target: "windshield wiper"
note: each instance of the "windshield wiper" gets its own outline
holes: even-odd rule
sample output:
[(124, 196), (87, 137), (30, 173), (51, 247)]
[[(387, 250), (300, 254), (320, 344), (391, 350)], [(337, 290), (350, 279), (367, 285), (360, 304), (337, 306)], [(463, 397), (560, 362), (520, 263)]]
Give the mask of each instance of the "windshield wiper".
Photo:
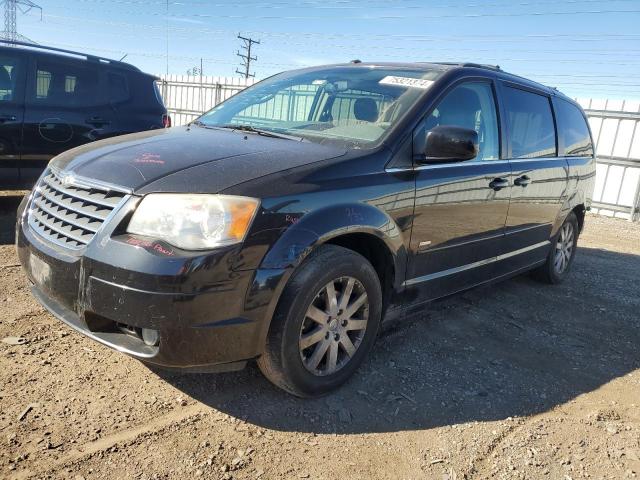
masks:
[(305, 139), (302, 137), (280, 133), (273, 132), (273, 131), (256, 128), (252, 126), (239, 124), (240, 125), (231, 124), (226, 125), (216, 125), (217, 128), (222, 128), (236, 130), (250, 133), (254, 133), (259, 135), (276, 138), (280, 138), (290, 140), (302, 141)]

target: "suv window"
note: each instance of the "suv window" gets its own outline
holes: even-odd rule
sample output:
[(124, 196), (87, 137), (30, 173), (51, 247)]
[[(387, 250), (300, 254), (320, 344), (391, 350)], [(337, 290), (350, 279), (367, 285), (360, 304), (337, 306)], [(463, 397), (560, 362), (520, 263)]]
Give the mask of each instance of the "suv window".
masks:
[(8, 102), (15, 101), (16, 90), (17, 86), (17, 80), (20, 76), (21, 63), (19, 59), (6, 56), (0, 56), (0, 102)]
[(534, 158), (556, 156), (556, 139), (554, 122), (549, 99), (548, 97), (511, 87), (505, 87), (504, 94), (506, 109), (506, 118), (509, 128), (509, 134), (512, 152), (512, 158)]
[(56, 106), (91, 106), (99, 103), (99, 75), (96, 70), (66, 63), (38, 62), (36, 73), (36, 83), (35, 100), (38, 104)]
[(564, 100), (558, 99), (555, 103), (559, 135), (563, 139), (564, 151), (564, 156), (593, 156), (593, 145), (587, 124), (584, 116), (578, 107)]
[(492, 160), (499, 159), (499, 137), (494, 94), (490, 82), (468, 82), (457, 86), (451, 91), (444, 98), (426, 119), (426, 132), (438, 126), (443, 125), (456, 126), (474, 130), (478, 133), (479, 147), (478, 160)]

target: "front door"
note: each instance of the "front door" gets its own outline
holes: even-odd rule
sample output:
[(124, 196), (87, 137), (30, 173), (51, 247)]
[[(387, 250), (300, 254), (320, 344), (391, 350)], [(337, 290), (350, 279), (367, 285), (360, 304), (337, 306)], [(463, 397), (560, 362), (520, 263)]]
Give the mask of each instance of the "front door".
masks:
[(416, 196), (408, 273), (406, 283), (408, 300), (420, 302), (449, 294), (481, 282), (492, 276), (494, 262), (503, 249), (505, 224), (510, 200), (510, 167), (508, 161), (500, 159), (500, 141), (494, 84), (489, 80), (465, 81), (452, 88), (425, 120), (424, 130), (415, 134), (422, 135), (437, 125), (452, 125), (477, 130), (479, 141), (479, 154), (475, 159), (464, 162), (421, 165), (416, 167)]
[(506, 228), (506, 240), (505, 245), (509, 270), (516, 270), (545, 259), (550, 245), (549, 240), (553, 233), (552, 229), (567, 198), (568, 168), (566, 160), (558, 155), (555, 124), (551, 106), (551, 99), (545, 94), (522, 89), (517, 86), (502, 85), (509, 153), (512, 171), (512, 192)]
[(19, 168), (22, 139), (22, 130), (24, 111), (24, 94), (25, 76), (24, 59), (3, 49), (0, 59), (0, 189), (19, 186)]
[(23, 182), (35, 181), (50, 159), (62, 152), (80, 145), (109, 136), (116, 119), (115, 112), (108, 101), (104, 86), (105, 81), (98, 65), (88, 62), (57, 59), (53, 61), (45, 57), (36, 57), (30, 68), (25, 114), (23, 159), (21, 173)]

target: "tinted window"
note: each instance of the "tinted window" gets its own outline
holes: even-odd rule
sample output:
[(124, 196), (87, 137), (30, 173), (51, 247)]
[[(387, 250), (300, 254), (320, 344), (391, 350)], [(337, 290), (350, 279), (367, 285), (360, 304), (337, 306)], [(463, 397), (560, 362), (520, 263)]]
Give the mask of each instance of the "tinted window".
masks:
[(119, 102), (127, 100), (129, 97), (127, 82), (126, 78), (123, 75), (115, 73), (109, 73), (107, 77), (108, 79), (109, 101), (114, 102)]
[(558, 99), (555, 103), (556, 109), (556, 115), (558, 122), (559, 136), (563, 139), (564, 149), (564, 155), (569, 156), (589, 156), (593, 155), (593, 147), (588, 127), (585, 119), (579, 108), (572, 104), (563, 100)]
[(512, 158), (532, 158), (556, 156), (556, 143), (554, 121), (548, 97), (506, 86), (504, 90), (506, 109), (506, 118), (508, 123), (512, 152)]
[(437, 126), (444, 125), (451, 125), (475, 130), (478, 134), (479, 146), (478, 160), (493, 160), (499, 158), (499, 140), (497, 119), (493, 91), (491, 85), (486, 82), (469, 82), (458, 86), (448, 93), (426, 120), (426, 130), (428, 131)]
[(0, 56), (0, 102), (10, 102), (16, 100), (16, 93), (17, 83), (20, 73), (21, 66), (18, 59), (4, 56)]
[(99, 103), (98, 73), (94, 70), (76, 65), (58, 63), (38, 62), (36, 74), (36, 82), (35, 101), (39, 104), (55, 106), (84, 106), (95, 105)]

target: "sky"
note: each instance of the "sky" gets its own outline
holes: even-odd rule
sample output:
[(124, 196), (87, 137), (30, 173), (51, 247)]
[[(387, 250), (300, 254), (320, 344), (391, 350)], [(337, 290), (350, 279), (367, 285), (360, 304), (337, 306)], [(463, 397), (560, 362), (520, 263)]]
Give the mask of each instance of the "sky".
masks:
[(236, 54), (241, 45), (238, 34), (261, 41), (253, 48), (257, 58), (251, 69), (258, 79), (283, 71), (306, 66), (349, 61), (356, 58), (365, 61), (443, 61), (487, 63), (554, 87), (573, 97), (639, 100), (640, 94), (640, 0), (274, 0), (33, 0), (43, 8), (17, 14), (18, 32), (38, 43), (119, 59), (125, 55), (125, 61), (153, 74), (185, 74), (202, 60), (204, 75), (234, 77), (241, 60)]

